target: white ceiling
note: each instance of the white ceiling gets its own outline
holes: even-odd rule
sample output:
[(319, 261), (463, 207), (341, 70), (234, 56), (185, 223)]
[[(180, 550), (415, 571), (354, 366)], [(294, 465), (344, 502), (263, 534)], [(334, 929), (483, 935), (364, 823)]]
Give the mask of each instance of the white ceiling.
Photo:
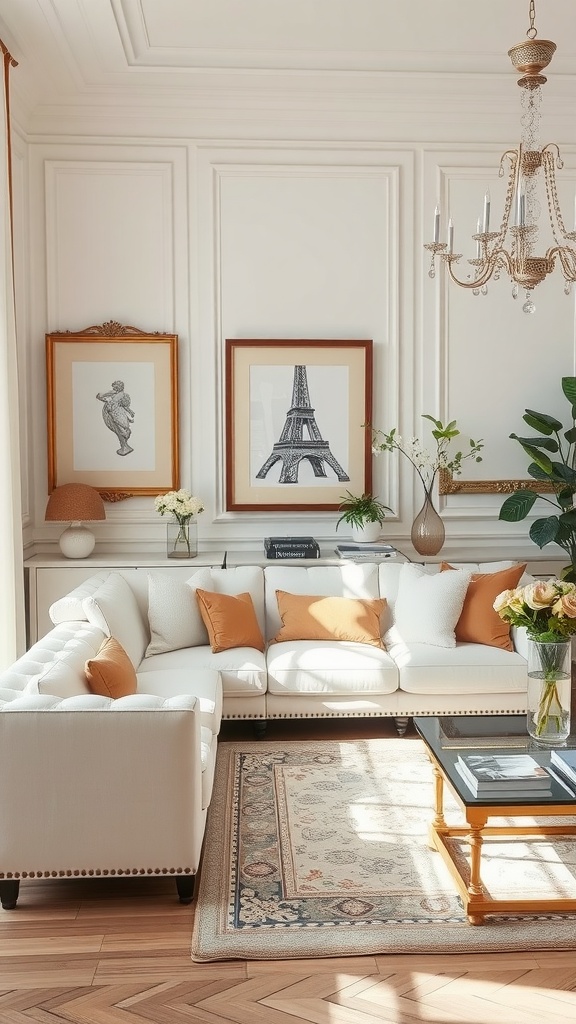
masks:
[[(355, 89), (361, 77), (433, 73), (437, 76), (514, 75), (506, 50), (524, 38), (529, 24), (527, 0), (257, 0), (0, 0), (0, 35), (19, 63), (19, 71), (10, 78), (30, 114), (38, 119), (42, 111), (110, 103), (113, 96), (125, 102), (144, 97), (152, 104), (170, 99), (183, 105), (194, 91), (274, 88), (274, 84), (292, 78), (294, 86), (313, 81), (318, 90), (330, 79), (347, 77)], [(539, 37), (555, 39), (559, 48), (549, 73), (560, 79), (576, 73), (576, 0), (536, 0), (536, 25)]]

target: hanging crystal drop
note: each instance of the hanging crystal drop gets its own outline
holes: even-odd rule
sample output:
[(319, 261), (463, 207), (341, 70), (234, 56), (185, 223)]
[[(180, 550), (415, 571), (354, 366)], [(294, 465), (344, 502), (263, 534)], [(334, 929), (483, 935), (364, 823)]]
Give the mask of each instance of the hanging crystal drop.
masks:
[(564, 294), (568, 296), (571, 294), (572, 283), (570, 281), (566, 281), (564, 287)]
[(536, 307), (531, 297), (531, 292), (528, 288), (526, 291), (526, 300), (522, 307), (523, 312), (527, 314), (531, 314), (535, 312)]
[(485, 296), (488, 294), (488, 287), (485, 283), (481, 288), (481, 293), (484, 297)]
[(518, 297), (519, 291), (519, 287), (517, 283), (518, 282), (514, 282), (512, 289), (512, 296), (515, 301)]
[(436, 275), (435, 273), (435, 269), (433, 268), (431, 268), (428, 272), (428, 274), (429, 278), (434, 279)]
[(472, 291), (472, 293), (474, 296), (478, 296), (480, 294), (480, 290), (478, 288), (474, 288)]

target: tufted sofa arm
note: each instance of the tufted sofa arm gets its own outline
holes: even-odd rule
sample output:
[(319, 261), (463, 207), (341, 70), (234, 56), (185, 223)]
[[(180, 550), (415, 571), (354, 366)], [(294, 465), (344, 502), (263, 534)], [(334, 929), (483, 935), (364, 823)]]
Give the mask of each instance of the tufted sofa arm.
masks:
[(4, 908), (15, 906), (19, 879), (29, 877), (69, 877), (86, 875), (171, 874), (178, 879), (194, 877), (199, 864), (206, 813), (212, 790), (216, 737), (201, 726), (199, 700), (189, 695), (165, 698), (138, 693), (115, 700), (89, 694), (62, 699), (46, 695), (31, 695), (2, 690), (0, 696), (0, 895)]

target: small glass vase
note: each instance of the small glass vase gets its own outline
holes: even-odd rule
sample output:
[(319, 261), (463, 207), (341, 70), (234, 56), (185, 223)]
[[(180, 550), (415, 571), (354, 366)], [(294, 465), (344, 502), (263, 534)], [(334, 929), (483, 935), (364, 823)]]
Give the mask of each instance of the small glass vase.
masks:
[(563, 745), (570, 733), (571, 689), (571, 657), (572, 643), (570, 639), (549, 643), (542, 642), (529, 638), (528, 645), (527, 731), (534, 740), (546, 746), (556, 746)]
[(442, 548), (445, 538), (445, 528), (442, 520), (434, 506), (431, 493), (425, 489), (425, 498), (423, 506), (414, 520), (411, 531), (411, 539), (413, 547), (420, 555), (436, 555)]
[(175, 519), (167, 523), (167, 557), (187, 559), (196, 557), (197, 553), (197, 523), (195, 518), (192, 518), (186, 522), (180, 522)]

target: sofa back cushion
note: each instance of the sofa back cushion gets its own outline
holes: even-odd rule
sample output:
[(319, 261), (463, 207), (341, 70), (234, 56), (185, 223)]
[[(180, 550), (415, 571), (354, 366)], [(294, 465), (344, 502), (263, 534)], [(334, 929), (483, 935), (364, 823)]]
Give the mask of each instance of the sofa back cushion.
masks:
[(395, 610), (395, 634), (406, 643), (419, 643), (448, 648), (456, 646), (455, 628), (462, 609), (471, 574), (468, 569), (460, 569), (449, 572), (431, 574), (422, 566), (406, 562), (401, 568)]
[[(473, 573), (469, 583), (461, 613), (455, 628), (456, 641), (488, 645), (513, 652), (514, 648), (510, 633), (510, 623), (503, 620), (493, 608), (494, 601), (501, 592), (517, 588), (527, 564), (517, 564), (497, 572), (481, 573)], [(451, 564), (442, 562), (441, 572), (453, 570)]]
[(130, 659), (118, 641), (113, 637), (105, 637), (96, 655), (85, 662), (85, 674), (90, 692), (96, 694), (114, 699), (137, 693), (137, 679), (134, 667)]
[[(398, 593), (400, 574), (405, 563), (388, 559), (384, 562), (380, 563), (378, 567), (379, 577), (379, 594), (387, 599), (390, 617), (390, 625), (394, 621), (396, 600)], [(472, 573), (488, 573), (495, 572), (515, 566), (517, 562), (513, 560), (498, 561), (482, 563), (464, 563), (450, 562), (454, 568), (469, 570)], [(434, 575), (440, 572), (440, 563), (431, 563), (423, 567), (428, 574)]]
[(233, 596), (243, 593), (250, 595), (260, 630), (264, 631), (264, 603), (263, 570), (257, 566), (244, 566), (230, 569), (210, 568), (201, 568), (183, 583), (160, 571), (148, 575), (149, 588), (148, 611), (150, 630), (150, 642), (146, 651), (146, 657), (184, 648), (209, 645), (209, 635), (202, 618), (196, 597), (197, 588), (211, 592)]
[(236, 648), (249, 648), (263, 652), (265, 644), (263, 636), (256, 616), (252, 599), (249, 593), (231, 595), (207, 591), (197, 588), (196, 595), (201, 615), (208, 633), (210, 645), (213, 653), (218, 653)]
[(126, 652), (134, 667), (138, 667), (144, 655), (148, 642), (148, 628), (143, 618), (134, 593), (129, 584), (120, 573), (112, 572), (107, 578), (90, 596), (85, 598), (82, 603), (88, 621), (102, 630), (106, 635), (115, 637)]
[(266, 638), (271, 641), (280, 631), (282, 624), (276, 593), (277, 589), (295, 595), (325, 596), (367, 599), (367, 600), (379, 598), (378, 581), (378, 566), (373, 563), (347, 563), (341, 566), (266, 566), (264, 570), (266, 621)]
[(203, 646), (209, 643), (208, 634), (201, 615), (196, 598), (196, 588), (210, 588), (212, 580), (210, 568), (201, 568), (186, 581), (181, 581), (161, 572), (148, 573), (148, 614), (150, 634), (150, 641), (146, 650), (146, 657), (190, 647)]
[(277, 589), (276, 594), (282, 627), (274, 638), (275, 642), (307, 640), (318, 641), (343, 641), (367, 644), (383, 648), (381, 633), (380, 618), (386, 603), (385, 599), (375, 598), (369, 599), (311, 595), (297, 595)]

